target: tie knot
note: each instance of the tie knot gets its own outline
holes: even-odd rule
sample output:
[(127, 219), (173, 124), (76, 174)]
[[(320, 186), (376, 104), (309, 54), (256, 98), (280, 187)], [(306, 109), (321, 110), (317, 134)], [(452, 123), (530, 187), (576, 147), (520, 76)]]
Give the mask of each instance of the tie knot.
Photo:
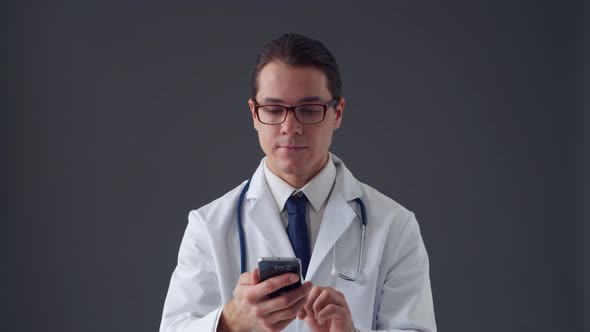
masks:
[(286, 203), (286, 207), (289, 215), (290, 214), (296, 213), (298, 214), (305, 215), (307, 199), (304, 194), (300, 196), (290, 196)]

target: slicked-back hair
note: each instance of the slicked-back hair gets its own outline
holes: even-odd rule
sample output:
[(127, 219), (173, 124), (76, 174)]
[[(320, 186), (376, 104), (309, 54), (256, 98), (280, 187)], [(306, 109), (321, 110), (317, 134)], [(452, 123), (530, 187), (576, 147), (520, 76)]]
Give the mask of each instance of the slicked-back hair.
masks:
[(319, 41), (299, 34), (291, 33), (286, 33), (266, 44), (261, 51), (258, 56), (251, 80), (251, 97), (254, 101), (258, 90), (258, 77), (262, 68), (271, 62), (278, 61), (294, 67), (303, 66), (311, 66), (320, 70), (325, 74), (327, 79), (328, 89), (331, 93), (333, 98), (340, 98), (341, 88), (342, 84), (339, 69), (334, 57), (328, 49)]

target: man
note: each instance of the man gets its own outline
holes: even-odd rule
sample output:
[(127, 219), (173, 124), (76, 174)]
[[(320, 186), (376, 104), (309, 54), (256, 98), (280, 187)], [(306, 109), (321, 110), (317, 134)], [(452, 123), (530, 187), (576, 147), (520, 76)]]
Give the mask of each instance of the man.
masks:
[[(296, 34), (286, 34), (266, 44), (259, 56), (252, 80), (252, 95), (248, 102), (261, 147), (266, 156), (250, 179), (217, 200), (189, 214), (189, 222), (179, 251), (178, 264), (172, 276), (162, 318), (161, 331), (285, 331), (344, 332), (380, 330), (399, 331), (436, 331), (429, 277), (428, 257), (414, 215), (394, 201), (355, 179), (339, 158), (329, 152), (333, 131), (340, 127), (345, 106), (338, 67), (331, 53), (318, 41)], [(256, 264), (259, 257), (300, 257), (305, 281), (301, 286), (276, 297), (266, 295), (299, 280), (300, 276), (289, 272), (260, 282)], [(240, 254), (245, 255), (247, 271), (241, 272)], [(365, 238), (361, 241), (362, 223), (366, 222)], [(241, 226), (244, 237), (238, 235)]]

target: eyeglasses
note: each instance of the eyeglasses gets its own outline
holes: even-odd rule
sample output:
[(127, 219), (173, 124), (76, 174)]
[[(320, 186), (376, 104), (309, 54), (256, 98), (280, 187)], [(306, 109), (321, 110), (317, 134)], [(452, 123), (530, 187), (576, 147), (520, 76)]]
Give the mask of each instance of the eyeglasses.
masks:
[(296, 120), (302, 124), (313, 124), (322, 122), (325, 118), (326, 111), (337, 103), (339, 99), (337, 97), (326, 104), (315, 104), (317, 103), (304, 104), (290, 107), (281, 105), (255, 105), (255, 112), (258, 119), (261, 123), (271, 125), (278, 125), (283, 123), (287, 117), (288, 111), (293, 111)]

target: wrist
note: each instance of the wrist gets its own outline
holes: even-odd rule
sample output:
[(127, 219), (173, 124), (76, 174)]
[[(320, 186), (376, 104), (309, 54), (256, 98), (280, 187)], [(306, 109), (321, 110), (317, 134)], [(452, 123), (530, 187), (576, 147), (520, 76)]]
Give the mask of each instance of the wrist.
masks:
[(229, 311), (232, 310), (228, 308), (229, 304), (230, 303), (226, 303), (223, 307), (220, 316), (216, 332), (232, 332), (234, 331), (231, 326), (231, 321)]
[(216, 332), (242, 332), (247, 330), (242, 328), (237, 324), (235, 319), (233, 319), (234, 315), (233, 314), (233, 310), (232, 299), (230, 302), (226, 303), (222, 309)]
[(216, 332), (231, 332), (231, 330), (228, 325), (227, 320), (225, 306), (222, 309), (219, 320), (217, 325)]

